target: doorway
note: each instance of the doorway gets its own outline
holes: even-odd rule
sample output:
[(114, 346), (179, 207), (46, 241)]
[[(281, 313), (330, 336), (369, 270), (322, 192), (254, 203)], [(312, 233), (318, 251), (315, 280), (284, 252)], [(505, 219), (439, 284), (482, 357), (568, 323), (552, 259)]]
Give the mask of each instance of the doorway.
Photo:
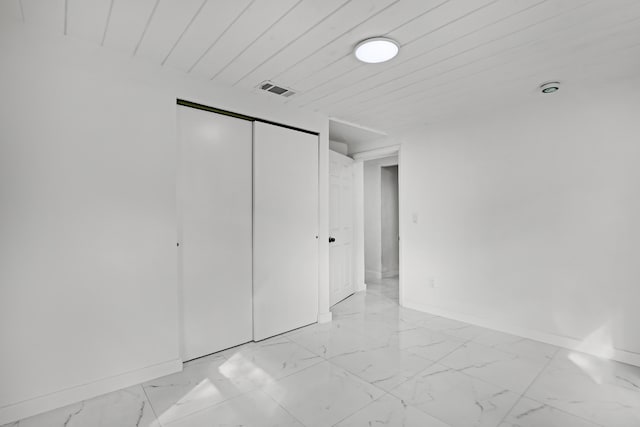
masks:
[(364, 181), (364, 217), (365, 281), (368, 292), (376, 293), (399, 302), (399, 196), (398, 173), (398, 156), (387, 157), (365, 161), (363, 169)]

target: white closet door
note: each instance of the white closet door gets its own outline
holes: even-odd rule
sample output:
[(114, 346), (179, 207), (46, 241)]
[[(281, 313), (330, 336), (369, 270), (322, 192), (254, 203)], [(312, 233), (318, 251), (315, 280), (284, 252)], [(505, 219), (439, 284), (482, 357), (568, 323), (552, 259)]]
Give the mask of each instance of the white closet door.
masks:
[(254, 126), (254, 340), (259, 340), (316, 322), (318, 309), (318, 136), (277, 126), (256, 122)]
[(250, 341), (252, 336), (252, 122), (182, 106), (178, 106), (178, 126), (181, 151), (180, 176), (178, 192), (181, 214), (180, 247), (182, 274), (182, 316), (183, 360), (189, 360)]

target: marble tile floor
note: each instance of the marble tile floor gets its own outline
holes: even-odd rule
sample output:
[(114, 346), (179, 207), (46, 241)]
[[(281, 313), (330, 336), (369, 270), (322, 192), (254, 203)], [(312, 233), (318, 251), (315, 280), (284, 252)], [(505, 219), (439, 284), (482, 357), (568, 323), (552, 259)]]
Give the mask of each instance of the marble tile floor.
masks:
[(250, 343), (187, 363), (182, 372), (7, 425), (25, 427), (211, 427), (216, 426), (295, 427), (358, 427), (362, 426), (447, 427), (595, 427), (640, 427), (640, 368), (601, 359), (515, 336), (399, 307), (397, 303), (397, 282), (386, 279), (369, 286), (366, 292), (357, 293), (332, 308), (334, 319), (331, 323), (311, 325), (258, 343)]

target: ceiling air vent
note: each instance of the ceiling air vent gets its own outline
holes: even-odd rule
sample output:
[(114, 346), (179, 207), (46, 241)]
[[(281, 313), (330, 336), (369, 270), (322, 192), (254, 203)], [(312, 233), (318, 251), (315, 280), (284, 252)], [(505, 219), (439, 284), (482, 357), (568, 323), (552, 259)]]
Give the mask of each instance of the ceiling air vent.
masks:
[(258, 87), (262, 90), (281, 96), (285, 97), (289, 97), (295, 94), (296, 92), (289, 88), (282, 87), (275, 84), (269, 81), (266, 81), (261, 83)]

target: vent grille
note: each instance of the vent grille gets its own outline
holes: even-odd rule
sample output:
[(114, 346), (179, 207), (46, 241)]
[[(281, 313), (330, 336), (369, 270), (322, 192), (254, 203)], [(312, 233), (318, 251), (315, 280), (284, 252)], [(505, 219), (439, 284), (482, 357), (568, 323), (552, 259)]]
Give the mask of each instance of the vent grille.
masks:
[(266, 81), (259, 84), (258, 88), (264, 91), (277, 95), (285, 97), (289, 97), (297, 93), (292, 89), (277, 85), (270, 81)]

